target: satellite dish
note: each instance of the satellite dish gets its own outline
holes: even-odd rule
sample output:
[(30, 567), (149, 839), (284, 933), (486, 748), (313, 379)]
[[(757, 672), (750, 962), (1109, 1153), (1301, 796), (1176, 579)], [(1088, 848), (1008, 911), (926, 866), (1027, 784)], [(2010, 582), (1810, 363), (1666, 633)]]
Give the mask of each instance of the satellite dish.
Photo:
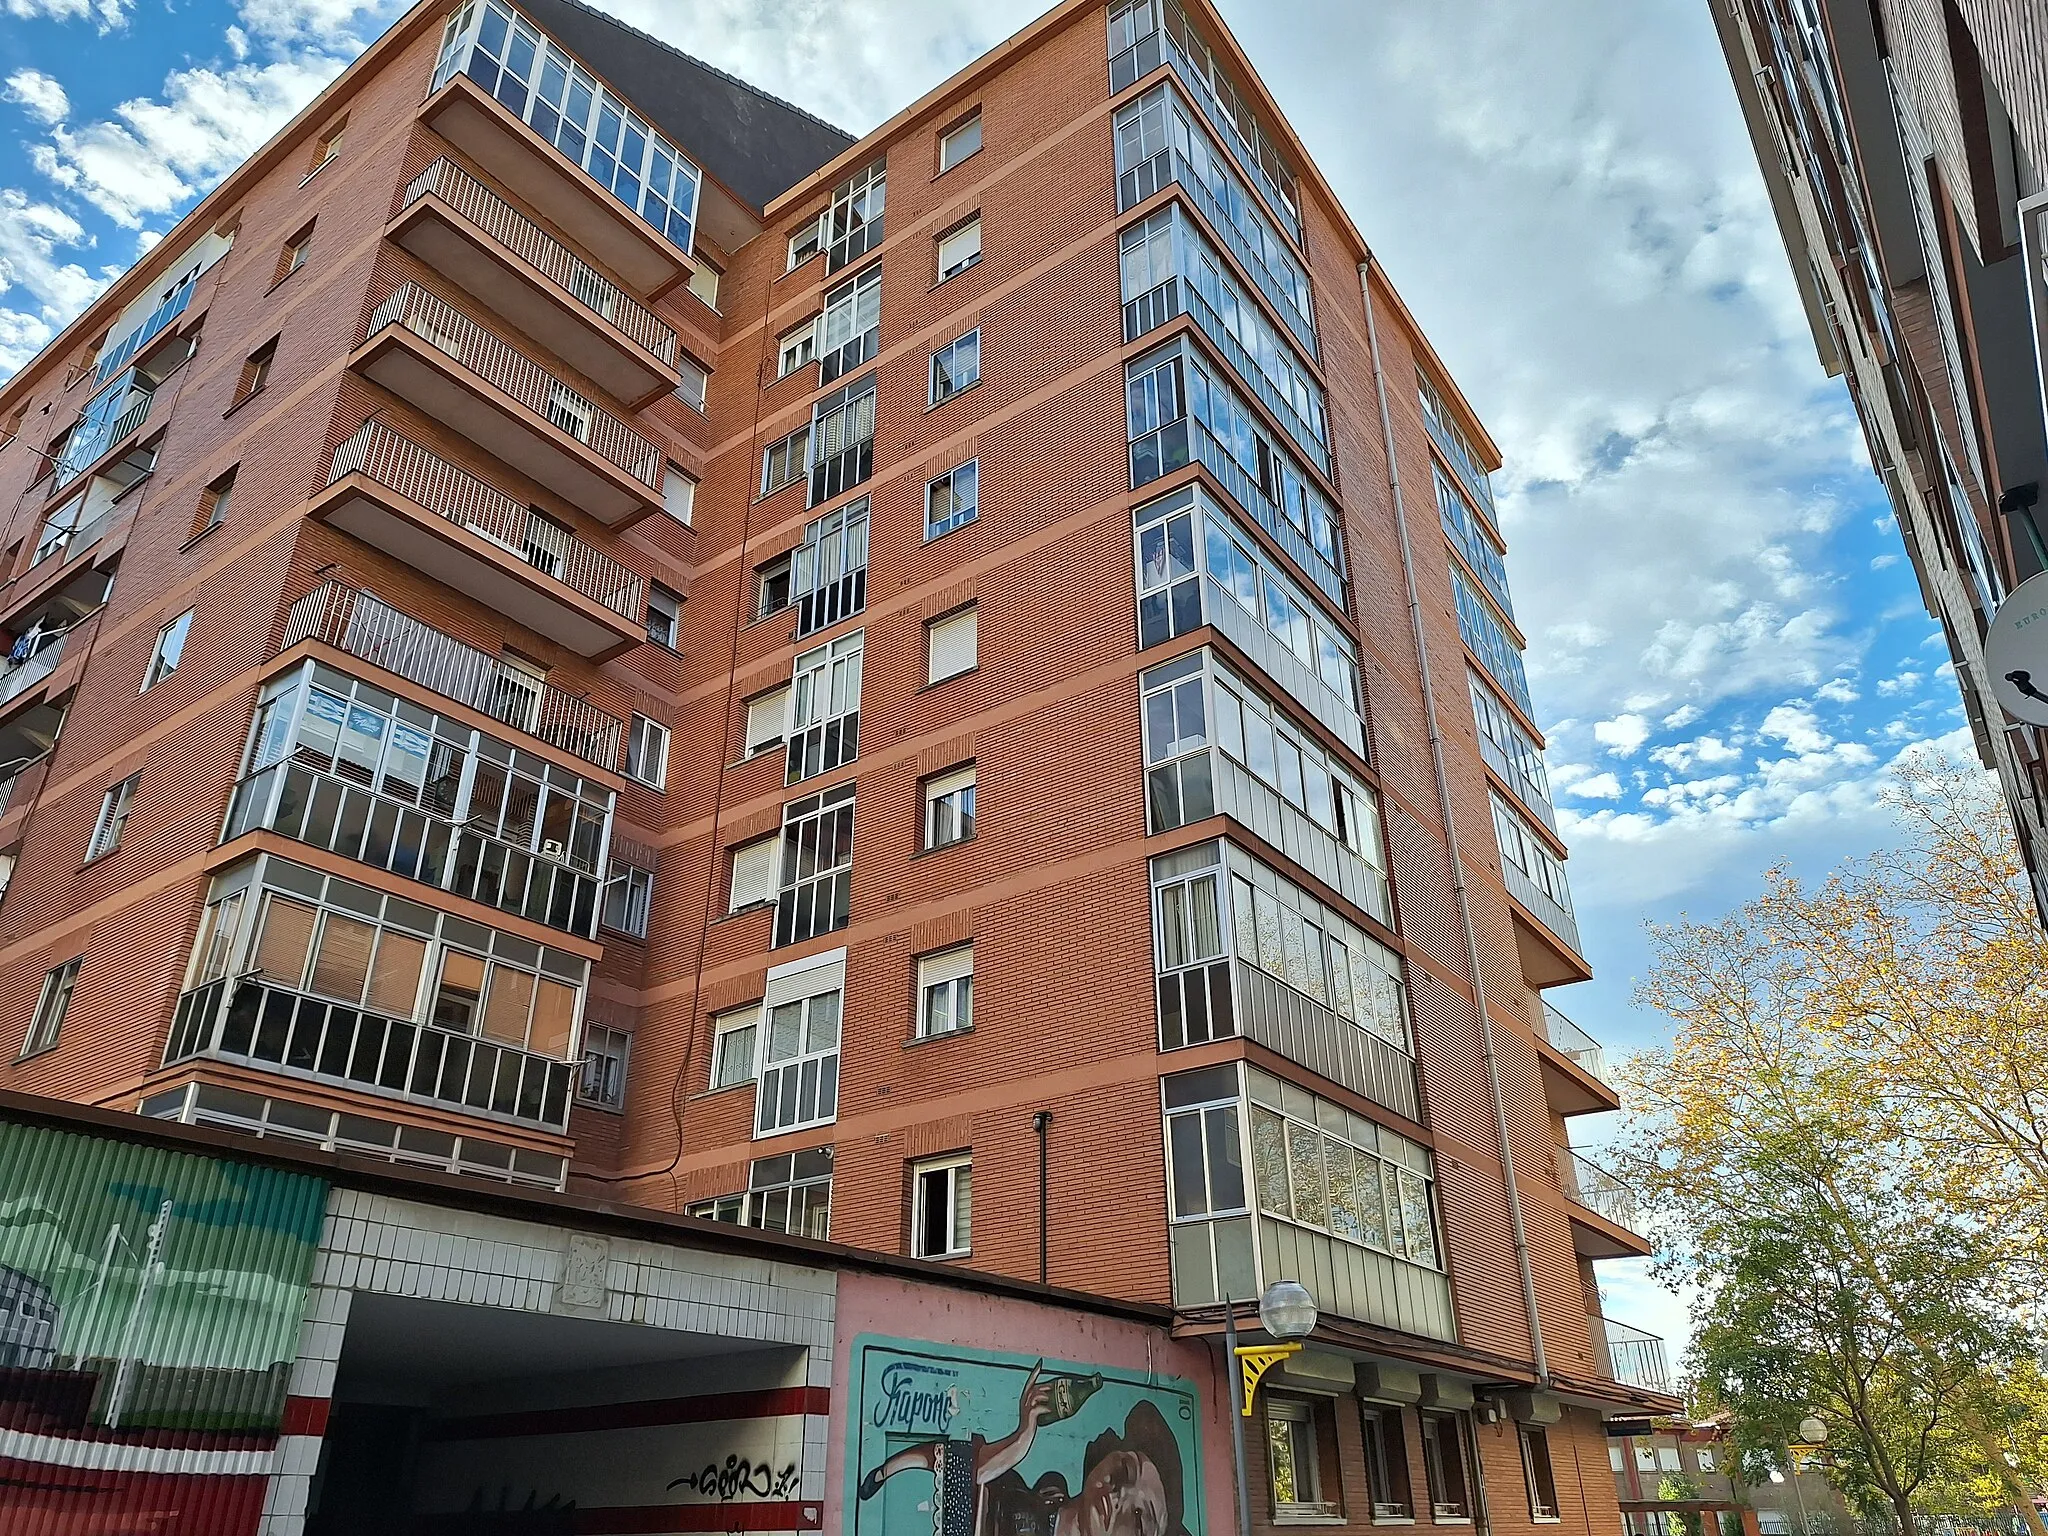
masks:
[(2014, 590), (1998, 610), (1987, 633), (1985, 652), (1996, 698), (2011, 718), (2037, 725), (2048, 725), (2048, 571), (2031, 577)]

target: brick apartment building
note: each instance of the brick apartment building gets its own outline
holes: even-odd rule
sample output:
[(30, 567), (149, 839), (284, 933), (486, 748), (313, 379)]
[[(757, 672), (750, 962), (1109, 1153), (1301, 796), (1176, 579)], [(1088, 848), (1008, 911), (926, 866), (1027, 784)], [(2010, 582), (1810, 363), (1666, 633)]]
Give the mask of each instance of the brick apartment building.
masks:
[(683, 1212), (1173, 1308), (1177, 1337), (1215, 1341), (1228, 1302), (1298, 1278), (1322, 1308), (1312, 1346), (1269, 1380), (1251, 1447), (1260, 1517), (1614, 1528), (1602, 1410), (1676, 1407), (1659, 1341), (1601, 1316), (1594, 1262), (1647, 1252), (1627, 1189), (1569, 1149), (1569, 1119), (1617, 1107), (1594, 1044), (1543, 997), (1590, 974), (1579, 948), (1487, 476), (1499, 453), (1205, 0), (1069, 0), (859, 141), (569, 0), (468, 0), (411, 11), (0, 393), (6, 541), (0, 1006), (10, 1089), (470, 1176)]
[(1710, 6), (1824, 368), (1846, 381), (1932, 616), (1941, 623), (1980, 760), (1999, 777), (2044, 920), (2048, 920), (2048, 737), (2002, 709), (1984, 649), (1989, 622), (2014, 587), (2048, 567), (2039, 496), (2048, 472), (2043, 382), (2048, 361), (2048, 181), (2048, 12), (2038, 0), (1748, 0)]

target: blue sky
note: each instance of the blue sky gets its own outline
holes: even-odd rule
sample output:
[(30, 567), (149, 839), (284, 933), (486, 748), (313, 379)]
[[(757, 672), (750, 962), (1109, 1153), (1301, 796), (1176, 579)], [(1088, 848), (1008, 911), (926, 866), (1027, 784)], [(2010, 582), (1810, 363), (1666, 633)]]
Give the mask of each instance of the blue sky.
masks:
[[(1222, 0), (1242, 42), (1505, 451), (1501, 496), (1513, 587), (1572, 856), (1572, 883), (1595, 980), (1551, 999), (1616, 1052), (1659, 1038), (1664, 1026), (1629, 1004), (1647, 955), (1644, 920), (1717, 913), (1748, 895), (1774, 861), (1816, 873), (1888, 835), (1875, 798), (1888, 762), (1929, 740), (1968, 750), (1945, 650), (1925, 612), (1843, 390), (1820, 371), (1702, 0), (1299, 0), (1285, 8)], [(20, 364), (201, 194), (316, 92), (401, 7), (332, 0), (0, 0), (0, 372)], [(1037, 14), (1032, 0), (604, 0), (604, 8), (855, 132), (869, 128)], [(1623, 1266), (1605, 1265), (1612, 1311), (1667, 1335), (1683, 1329), (1680, 1309)]]

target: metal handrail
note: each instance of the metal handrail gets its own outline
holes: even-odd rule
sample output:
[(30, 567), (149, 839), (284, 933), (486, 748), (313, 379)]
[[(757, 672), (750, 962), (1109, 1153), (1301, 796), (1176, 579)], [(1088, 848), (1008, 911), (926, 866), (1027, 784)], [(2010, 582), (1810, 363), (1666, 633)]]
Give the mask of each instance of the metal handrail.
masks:
[(610, 323), (667, 365), (674, 366), (679, 348), (677, 333), (644, 306), (470, 174), (444, 157), (431, 163), (406, 187), (400, 205), (401, 213), (426, 196), (435, 195), (501, 245), (562, 287), (593, 313)]
[(1607, 1083), (1604, 1049), (1599, 1042), (1545, 1001), (1542, 1005), (1544, 1033), (1550, 1044), (1588, 1074)]
[(137, 430), (149, 416), (154, 398), (153, 392), (138, 392), (139, 398), (127, 407), (106, 432), (68, 441), (63, 456), (54, 466), (49, 494), (53, 499), (57, 492), (76, 482), (86, 469)]
[[(390, 326), (404, 327), (627, 473), (653, 493), (661, 493), (663, 455), (656, 444), (466, 315), (414, 283), (406, 283), (374, 310), (365, 334), (366, 340)], [(569, 423), (581, 415), (588, 424), (580, 429)]]
[(1637, 1197), (1634, 1191), (1612, 1174), (1571, 1149), (1561, 1147), (1558, 1159), (1561, 1187), (1570, 1199), (1619, 1226), (1641, 1235)]
[(71, 631), (67, 630), (60, 633), (49, 643), (21, 662), (0, 673), (0, 705), (8, 703), (53, 673), (62, 658), (66, 639)]
[(1609, 1379), (1623, 1384), (1668, 1394), (1674, 1388), (1663, 1338), (1595, 1313), (1593, 1334), (1604, 1355)]
[(299, 598), (290, 608), (280, 650), (309, 638), (319, 640), (477, 710), (606, 770), (617, 769), (624, 730), (621, 720), (589, 702), (510, 667), (502, 659), (441, 632), (355, 588), (330, 582)]
[(643, 581), (639, 575), (557, 524), (538, 519), (530, 508), (374, 419), (365, 423), (335, 450), (329, 486), (356, 472), (448, 521), (476, 533), (582, 595), (627, 618), (639, 620), (643, 607)]

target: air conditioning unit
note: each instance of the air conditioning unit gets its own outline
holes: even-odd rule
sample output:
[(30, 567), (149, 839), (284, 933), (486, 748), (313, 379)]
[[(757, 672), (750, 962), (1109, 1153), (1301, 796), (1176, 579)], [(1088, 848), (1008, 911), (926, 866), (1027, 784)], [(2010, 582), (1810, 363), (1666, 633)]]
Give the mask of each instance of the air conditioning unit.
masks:
[(541, 844), (540, 853), (542, 857), (560, 862), (566, 860), (566, 847), (561, 841), (546, 841)]

